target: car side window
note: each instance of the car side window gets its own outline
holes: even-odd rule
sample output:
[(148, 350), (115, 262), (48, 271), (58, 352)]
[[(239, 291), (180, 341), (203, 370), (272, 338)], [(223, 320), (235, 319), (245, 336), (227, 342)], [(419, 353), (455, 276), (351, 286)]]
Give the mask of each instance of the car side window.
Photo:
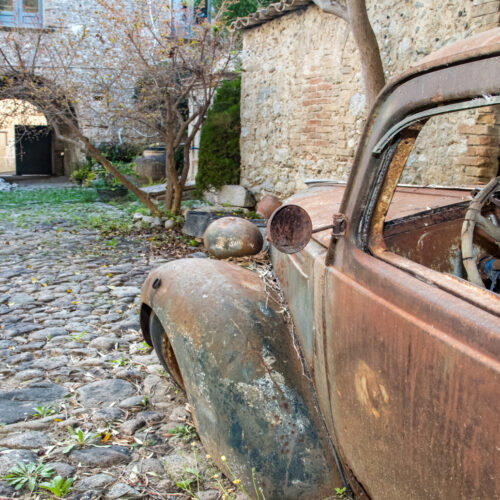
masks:
[(379, 226), (374, 222), (371, 244), (437, 272), (448, 274), (500, 293), (500, 176), (499, 167), (500, 147), (500, 105), (491, 105), (473, 109), (466, 109), (424, 119), (405, 128), (394, 141), (399, 141), (389, 168), (379, 203), (386, 206), (379, 209)]

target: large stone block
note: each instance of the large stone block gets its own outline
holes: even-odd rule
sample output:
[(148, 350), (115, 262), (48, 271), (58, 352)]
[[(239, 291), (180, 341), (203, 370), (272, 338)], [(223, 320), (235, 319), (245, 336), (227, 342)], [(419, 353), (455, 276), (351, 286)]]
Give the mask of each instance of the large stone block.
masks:
[(208, 192), (204, 194), (205, 198), (212, 203), (217, 203), (223, 205), (229, 205), (233, 207), (252, 208), (255, 206), (255, 199), (251, 191), (240, 185), (224, 185), (220, 190), (213, 192)]
[(209, 224), (214, 221), (220, 218), (229, 215), (227, 214), (219, 215), (215, 213), (195, 210), (191, 210), (186, 213), (185, 222), (182, 230), (183, 234), (190, 236), (202, 238)]
[(152, 157), (138, 157), (135, 161), (134, 172), (137, 174), (139, 181), (144, 182), (154, 181), (158, 181), (165, 178), (165, 162), (164, 158)]

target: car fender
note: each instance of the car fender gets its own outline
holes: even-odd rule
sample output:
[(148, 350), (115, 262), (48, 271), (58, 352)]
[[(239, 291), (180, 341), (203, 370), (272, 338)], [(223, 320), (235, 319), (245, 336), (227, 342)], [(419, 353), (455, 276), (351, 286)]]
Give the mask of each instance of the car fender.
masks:
[(333, 457), (331, 445), (316, 406), (312, 387), (304, 371), (299, 348), (288, 324), (279, 295), (254, 273), (231, 263), (205, 259), (180, 259), (166, 264), (152, 271), (144, 284), (142, 292), (141, 325), (145, 340), (151, 344), (151, 318), (157, 316), (172, 347), (202, 443), (207, 451), (230, 479), (238, 478), (248, 491), (253, 491), (252, 469), (255, 469), (255, 480), (262, 488), (267, 499), (325, 498), (332, 495), (334, 487), (342, 485)]

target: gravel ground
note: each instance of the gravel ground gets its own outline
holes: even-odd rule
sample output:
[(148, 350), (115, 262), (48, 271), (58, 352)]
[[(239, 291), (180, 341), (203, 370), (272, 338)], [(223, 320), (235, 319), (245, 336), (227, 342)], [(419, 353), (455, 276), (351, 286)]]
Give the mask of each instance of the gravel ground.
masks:
[[(219, 478), (209, 480), (215, 473), (190, 425), (191, 421), (185, 398), (170, 382), (153, 352), (142, 342), (138, 321), (139, 288), (150, 269), (170, 259), (168, 255), (152, 255), (147, 240), (122, 237), (109, 241), (100, 237), (96, 230), (76, 229), (69, 223), (46, 223), (40, 214), (31, 224), (18, 225), (6, 210), (0, 210), (0, 377), (0, 478), (4, 476), (17, 462), (49, 464), (58, 476), (75, 479), (66, 498), (190, 498), (176, 483), (187, 484), (201, 500), (222, 498), (223, 490)], [(17, 493), (2, 480), (0, 484), (0, 498), (26, 498), (31, 494), (26, 487)], [(49, 498), (39, 488), (30, 498)], [(201, 481), (198, 487), (195, 475), (187, 469), (198, 470)], [(172, 436), (170, 430), (177, 427), (179, 436)], [(96, 204), (95, 210), (106, 210), (105, 206)]]

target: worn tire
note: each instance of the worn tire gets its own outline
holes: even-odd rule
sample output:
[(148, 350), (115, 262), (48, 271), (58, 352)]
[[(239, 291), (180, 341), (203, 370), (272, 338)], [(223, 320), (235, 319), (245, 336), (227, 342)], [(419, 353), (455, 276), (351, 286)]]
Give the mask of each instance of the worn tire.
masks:
[(170, 376), (173, 381), (181, 390), (185, 392), (185, 388), (181, 373), (170, 342), (163, 326), (157, 315), (152, 311), (150, 316), (149, 325), (149, 330), (153, 346), (161, 364)]

